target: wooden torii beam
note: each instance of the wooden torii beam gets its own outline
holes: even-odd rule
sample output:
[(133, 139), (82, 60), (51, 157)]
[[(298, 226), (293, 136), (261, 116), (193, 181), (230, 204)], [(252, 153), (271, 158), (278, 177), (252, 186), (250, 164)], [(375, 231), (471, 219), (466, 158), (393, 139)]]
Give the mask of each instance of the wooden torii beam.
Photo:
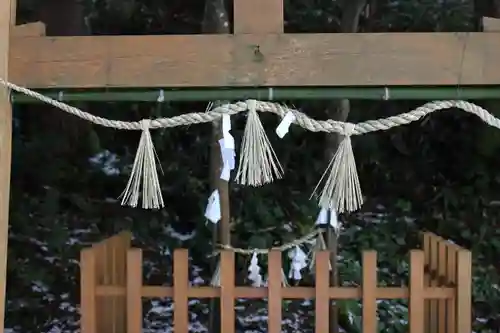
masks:
[(346, 34), (283, 34), (283, 0), (254, 1), (234, 0), (234, 35), (102, 36), (70, 37), (53, 37), (13, 34), (11, 38), (9, 76), (14, 83), (32, 88), (76, 88), (217, 87), (339, 86), (462, 85), (496, 85), (500, 83), (500, 68), (497, 64), (500, 57), (500, 32), (478, 33), (368, 33)]
[[(12, 129), (12, 110), (8, 90), (2, 86), (0, 89), (0, 333), (4, 333), (6, 295), (8, 244), (9, 218), (10, 183), (11, 171)], [(16, 4), (16, 0), (2, 0), (0, 3), (0, 77), (8, 80), (9, 68), (9, 41), (11, 26), (15, 24)]]

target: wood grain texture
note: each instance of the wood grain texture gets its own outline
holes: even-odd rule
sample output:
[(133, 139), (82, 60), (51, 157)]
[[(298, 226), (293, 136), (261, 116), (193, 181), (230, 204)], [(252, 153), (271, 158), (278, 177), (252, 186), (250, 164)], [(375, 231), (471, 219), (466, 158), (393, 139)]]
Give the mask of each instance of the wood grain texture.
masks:
[[(253, 86), (340, 86), (447, 85), (483, 85), (500, 83), (500, 66), (496, 65), (500, 55), (500, 33), (396, 33), (364, 34), (308, 34), (228, 35), (56, 37), (37, 37), (13, 38), (10, 56), (10, 78), (15, 83), (34, 88), (57, 87), (63, 88), (118, 87), (204, 87)], [(256, 45), (262, 55), (256, 54)]]
[(256, 34), (279, 33), (284, 33), (284, 11), (283, 0), (254, 0), (250, 1), (246, 0), (234, 0), (234, 34)]
[[(4, 333), (4, 328), (7, 276), (6, 278), (9, 220), (9, 208), (10, 186), (12, 147), (12, 112), (8, 90), (2, 87), (0, 90), (0, 333)], [(11, 26), (15, 23), (15, 12), (16, 4), (15, 0), (2, 0), (0, 3), (0, 77), (4, 79), (9, 79), (9, 46)]]
[(42, 22), (32, 22), (34, 23), (30, 23), (14, 26), (13, 25), (12, 30), (10, 34), (11, 38), (24, 37), (35, 37), (44, 36), (47, 34), (45, 33), (46, 29), (45, 24)]

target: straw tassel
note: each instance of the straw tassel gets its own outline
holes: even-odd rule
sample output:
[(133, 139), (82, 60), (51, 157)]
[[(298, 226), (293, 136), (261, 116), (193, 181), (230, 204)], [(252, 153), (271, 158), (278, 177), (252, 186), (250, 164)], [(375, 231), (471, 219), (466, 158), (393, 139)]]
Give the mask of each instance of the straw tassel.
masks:
[[(314, 274), (315, 270), (314, 271), (315, 265), (316, 253), (327, 249), (326, 243), (324, 239), (323, 234), (321, 231), (320, 234), (319, 232), (315, 241), (314, 247), (311, 252), (311, 257), (309, 265), (309, 268), (310, 272)], [(332, 270), (332, 266), (330, 260), (329, 262), (329, 268), (330, 272)]]
[(275, 178), (279, 179), (282, 178), (283, 172), (281, 165), (277, 158), (257, 113), (255, 100), (247, 100), (248, 112), (248, 116), (241, 147), (239, 164), (236, 178), (236, 182), (243, 185), (258, 186), (272, 182)]
[(332, 209), (339, 213), (355, 211), (360, 208), (363, 203), (363, 199), (350, 137), (353, 133), (356, 124), (349, 123), (345, 123), (343, 138), (336, 152), (313, 192), (313, 196), (329, 171), (329, 175), (325, 182), (324, 187), (320, 195), (319, 204), (320, 207)]
[(156, 161), (157, 157), (149, 129), (151, 120), (145, 119), (140, 122), (142, 130), (140, 140), (134, 161), (130, 177), (125, 190), (120, 196), (122, 200), (121, 204), (133, 207), (137, 207), (141, 191), (142, 193), (142, 207), (145, 209), (158, 209), (164, 207), (164, 202), (162, 196), (156, 165)]
[(216, 269), (212, 277), (210, 284), (213, 287), (220, 287), (220, 275), (221, 271), (220, 262), (220, 258), (217, 263)]

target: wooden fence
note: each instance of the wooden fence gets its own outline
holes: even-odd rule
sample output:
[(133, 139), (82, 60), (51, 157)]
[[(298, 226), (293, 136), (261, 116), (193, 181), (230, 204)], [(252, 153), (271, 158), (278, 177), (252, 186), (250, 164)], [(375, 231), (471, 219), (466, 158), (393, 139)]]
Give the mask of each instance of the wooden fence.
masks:
[(425, 332), (436, 333), (458, 332), (460, 332), (461, 327), (467, 327), (471, 333), (471, 306), (472, 302), (471, 291), (471, 264), (463, 265), (461, 261), (464, 256), (468, 257), (470, 262), (470, 252), (449, 241), (446, 240), (432, 233), (427, 232), (422, 234), (422, 245), (424, 253), (426, 273), (425, 276), (425, 284), (430, 287), (441, 286), (448, 286), (460, 289), (460, 299), (436, 300), (427, 300), (425, 303)]
[(142, 300), (146, 298), (171, 297), (174, 304), (173, 324), (175, 333), (188, 333), (188, 298), (220, 298), (221, 328), (222, 333), (235, 333), (235, 298), (256, 299), (268, 298), (268, 333), (282, 333), (282, 299), (315, 299), (315, 332), (324, 333), (329, 331), (328, 313), (330, 300), (360, 299), (362, 303), (362, 317), (363, 333), (377, 333), (377, 299), (409, 299), (409, 333), (471, 333), (471, 253), (447, 242), (432, 234), (423, 234), (424, 250), (411, 250), (409, 258), (410, 262), (409, 287), (377, 287), (377, 252), (364, 250), (362, 258), (363, 275), (361, 287), (329, 287), (329, 253), (325, 251), (317, 253), (315, 269), (315, 287), (282, 287), (282, 253), (273, 250), (268, 257), (268, 287), (235, 286), (235, 257), (232, 251), (221, 252), (221, 268), (220, 287), (199, 286), (193, 288), (189, 283), (189, 270), (188, 251), (184, 249), (175, 249), (173, 264), (173, 286), (143, 286), (142, 253), (140, 249), (130, 248), (130, 233), (122, 233), (81, 252), (81, 333), (140, 333), (143, 328)]

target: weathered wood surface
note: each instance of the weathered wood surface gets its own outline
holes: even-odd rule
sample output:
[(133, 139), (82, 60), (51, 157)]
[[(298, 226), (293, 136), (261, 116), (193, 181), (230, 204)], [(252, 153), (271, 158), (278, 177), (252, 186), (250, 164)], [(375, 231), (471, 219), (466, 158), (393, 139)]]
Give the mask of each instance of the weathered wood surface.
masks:
[(270, 86), (337, 86), (448, 85), (479, 85), (500, 83), (500, 32), (483, 33), (404, 33), (354, 34), (280, 34), (132, 36), (62, 37), (11, 37), (9, 77), (14, 83), (34, 88), (57, 87), (62, 88), (81, 87), (183, 87)]
[[(9, 220), (10, 182), (11, 174), (12, 144), (12, 110), (10, 102), (8, 89), (0, 86), (0, 333), (4, 333), (5, 325), (5, 315), (7, 272), (8, 244)], [(0, 78), (9, 79), (9, 49), (10, 31), (16, 20), (16, 0), (2, 0), (0, 3)]]
[(30, 23), (14, 26), (12, 27), (10, 36), (13, 37), (35, 37), (44, 36), (47, 34), (45, 33), (46, 29), (45, 24), (42, 22), (32, 22), (34, 23)]

